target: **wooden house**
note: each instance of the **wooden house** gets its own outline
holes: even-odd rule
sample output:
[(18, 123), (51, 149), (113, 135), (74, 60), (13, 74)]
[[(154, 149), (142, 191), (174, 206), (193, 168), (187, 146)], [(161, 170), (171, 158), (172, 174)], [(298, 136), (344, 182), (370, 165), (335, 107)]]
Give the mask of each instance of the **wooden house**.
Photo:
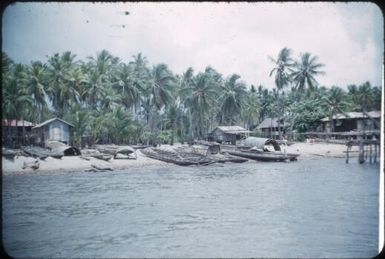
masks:
[(2, 120), (2, 144), (6, 147), (19, 147), (22, 145), (26, 145), (30, 144), (31, 140), (31, 133), (32, 127), (36, 125), (35, 124), (31, 122), (24, 120), (13, 120), (6, 119)]
[(251, 133), (251, 131), (245, 129), (245, 128), (238, 126), (219, 126), (214, 129), (210, 135), (209, 139), (215, 141), (219, 143), (224, 143), (231, 144), (235, 145), (237, 140), (244, 138), (247, 134)]
[(39, 124), (32, 128), (32, 132), (34, 133), (35, 137), (35, 143), (39, 145), (44, 146), (46, 141), (50, 141), (52, 140), (61, 142), (70, 145), (72, 140), (74, 126), (71, 124), (61, 119), (57, 118), (53, 118)]
[(266, 118), (255, 128), (262, 132), (264, 138), (268, 138), (277, 139), (279, 138), (279, 131), (281, 131), (281, 135), (285, 135), (288, 125), (289, 127), (289, 124), (285, 122), (283, 118), (279, 119), (280, 118)]
[(360, 112), (346, 112), (345, 114), (341, 113), (337, 114), (332, 117), (332, 120), (328, 117), (321, 119), (322, 124), (321, 129), (324, 132), (330, 133), (332, 130), (332, 122), (334, 127), (333, 132), (345, 132), (352, 131), (375, 130), (380, 130), (381, 111), (371, 111), (366, 113)]

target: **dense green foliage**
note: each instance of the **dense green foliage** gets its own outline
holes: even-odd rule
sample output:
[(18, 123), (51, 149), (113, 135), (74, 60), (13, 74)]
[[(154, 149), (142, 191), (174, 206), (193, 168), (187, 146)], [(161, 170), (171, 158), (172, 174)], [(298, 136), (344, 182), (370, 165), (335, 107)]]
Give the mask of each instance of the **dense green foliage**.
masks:
[(202, 72), (195, 73), (190, 67), (182, 75), (174, 74), (165, 63), (150, 66), (146, 58), (139, 53), (126, 63), (105, 50), (86, 60), (78, 60), (73, 53), (67, 52), (49, 57), (46, 62), (36, 61), (29, 65), (15, 64), (6, 54), (2, 52), (2, 119), (24, 119), (38, 123), (55, 116), (62, 118), (75, 125), (74, 140), (78, 144), (82, 135), (87, 134), (93, 135), (98, 143), (144, 143), (184, 141), (205, 137), (217, 125), (238, 125), (252, 129), (266, 117), (280, 117), (288, 120), (292, 128), (300, 132), (315, 129), (320, 118), (346, 111), (379, 110), (381, 103), (381, 87), (372, 87), (368, 81), (359, 86), (349, 85), (346, 91), (338, 87), (327, 88), (318, 86), (317, 76), (325, 74), (320, 70), (324, 65), (318, 62), (318, 58), (308, 53), (303, 54), (298, 62), (292, 59), (290, 49), (283, 48), (276, 59), (270, 58), (273, 62), (270, 76), (275, 76), (275, 88), (270, 90), (262, 86), (249, 86), (236, 74), (224, 76), (209, 66)]

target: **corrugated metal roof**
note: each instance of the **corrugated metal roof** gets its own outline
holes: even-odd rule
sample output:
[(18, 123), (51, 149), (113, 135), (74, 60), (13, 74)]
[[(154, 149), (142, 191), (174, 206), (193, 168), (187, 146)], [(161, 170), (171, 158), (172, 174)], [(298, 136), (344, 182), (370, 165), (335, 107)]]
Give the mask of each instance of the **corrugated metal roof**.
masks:
[(5, 119), (3, 120), (2, 121), (2, 126), (5, 126), (16, 127), (16, 124), (19, 127), (23, 127), (21, 126), (27, 127), (31, 127), (35, 125), (34, 123), (24, 120), (11, 120)]
[(75, 127), (72, 124), (65, 121), (61, 119), (57, 118), (54, 118), (50, 119), (44, 122), (39, 124), (32, 128), (36, 129), (34, 128), (39, 128), (52, 122), (56, 120), (58, 120), (64, 123), (70, 125), (68, 126)]
[[(362, 112), (346, 112), (345, 114), (341, 113), (339, 113), (333, 116), (333, 120), (336, 119), (340, 120), (347, 119), (354, 119), (363, 118), (367, 118), (367, 116)], [(373, 118), (380, 118), (381, 116), (381, 111), (369, 111), (371, 112), (366, 112)], [(325, 117), (320, 120), (324, 122), (329, 121), (329, 117)]]
[(214, 132), (217, 128), (218, 129), (226, 133), (236, 134), (239, 133), (249, 133), (252, 131), (249, 131), (242, 127), (238, 126), (218, 126), (218, 127), (214, 129)]
[[(272, 128), (279, 127), (278, 120), (278, 118), (266, 118), (255, 128), (260, 129), (267, 128), (274, 127)], [(281, 123), (280, 124), (281, 127), (285, 125)], [(289, 124), (284, 124), (287, 125)]]

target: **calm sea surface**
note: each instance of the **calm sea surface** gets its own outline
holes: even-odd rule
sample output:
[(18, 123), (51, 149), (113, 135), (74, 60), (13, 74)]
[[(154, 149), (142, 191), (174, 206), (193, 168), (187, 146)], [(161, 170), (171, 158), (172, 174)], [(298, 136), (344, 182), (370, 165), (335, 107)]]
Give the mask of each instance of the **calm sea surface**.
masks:
[(251, 161), (243, 164), (212, 165), (204, 167), (182, 167), (174, 166), (159, 168), (152, 167), (135, 170), (96, 173), (84, 172), (3, 176), (2, 210), (3, 214), (3, 246), (10, 255), (16, 257), (88, 257), (287, 257), (371, 257), (377, 254), (378, 244), (378, 205), (379, 165), (358, 165), (355, 160), (346, 166), (343, 159), (319, 159), (285, 163), (267, 163)]

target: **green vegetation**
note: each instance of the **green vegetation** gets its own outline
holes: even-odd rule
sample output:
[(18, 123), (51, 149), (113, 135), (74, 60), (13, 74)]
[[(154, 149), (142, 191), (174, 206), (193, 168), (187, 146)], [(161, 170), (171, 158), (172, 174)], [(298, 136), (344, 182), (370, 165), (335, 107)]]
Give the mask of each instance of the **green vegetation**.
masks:
[(308, 53), (303, 54), (299, 61), (293, 60), (290, 48), (283, 48), (275, 59), (270, 57), (272, 64), (271, 76), (275, 76), (275, 87), (270, 90), (262, 86), (246, 85), (236, 73), (225, 77), (209, 65), (203, 72), (196, 73), (192, 68), (188, 68), (182, 75), (174, 74), (165, 63), (150, 66), (146, 58), (140, 53), (127, 63), (105, 50), (86, 60), (78, 60), (73, 53), (67, 52), (49, 57), (46, 62), (36, 61), (29, 65), (15, 64), (6, 54), (2, 52), (2, 119), (23, 119), (39, 123), (54, 116), (62, 118), (75, 125), (74, 141), (78, 144), (85, 133), (92, 134), (98, 143), (171, 143), (202, 138), (215, 127), (219, 125), (239, 125), (251, 129), (268, 116), (288, 119), (292, 129), (302, 132), (316, 128), (319, 119), (346, 111), (379, 110), (381, 105), (381, 87), (372, 87), (368, 81), (360, 85), (348, 85), (347, 91), (335, 86), (328, 88), (318, 85), (317, 77), (325, 73), (321, 70), (324, 65), (318, 62), (318, 58)]

